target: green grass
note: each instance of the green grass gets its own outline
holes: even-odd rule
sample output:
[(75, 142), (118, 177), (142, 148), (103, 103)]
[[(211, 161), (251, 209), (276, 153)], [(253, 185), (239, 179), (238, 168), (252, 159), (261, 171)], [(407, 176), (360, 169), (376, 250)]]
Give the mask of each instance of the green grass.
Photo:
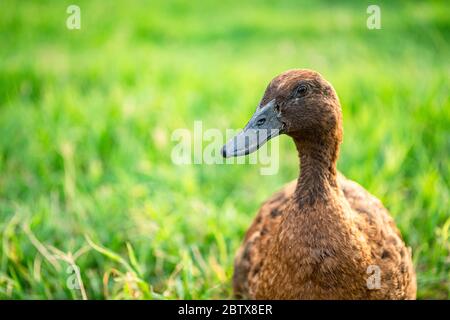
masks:
[[(316, 69), (334, 84), (343, 105), (345, 136), (338, 169), (381, 199), (394, 218), (412, 249), (418, 275), (418, 298), (450, 298), (450, 109), (449, 90), (450, 22), (447, 2), (378, 1), (382, 12), (382, 30), (366, 29), (367, 3), (362, 2), (238, 1), (84, 1), (75, 1), (81, 7), (82, 30), (72, 31), (65, 29), (66, 7), (74, 1), (2, 1), (0, 14), (0, 299), (38, 299), (81, 298), (84, 291), (89, 299), (154, 298), (231, 298), (232, 258), (261, 202), (298, 174), (297, 154), (290, 140), (281, 136), (281, 170), (276, 176), (261, 176), (256, 165), (173, 165), (170, 156), (173, 146), (170, 136), (176, 128), (193, 128), (194, 120), (202, 120), (204, 128), (238, 128), (243, 126), (258, 102), (267, 83), (274, 76), (291, 67)], [(74, 262), (79, 268), (84, 290), (69, 289), (75, 278), (69, 267)]]

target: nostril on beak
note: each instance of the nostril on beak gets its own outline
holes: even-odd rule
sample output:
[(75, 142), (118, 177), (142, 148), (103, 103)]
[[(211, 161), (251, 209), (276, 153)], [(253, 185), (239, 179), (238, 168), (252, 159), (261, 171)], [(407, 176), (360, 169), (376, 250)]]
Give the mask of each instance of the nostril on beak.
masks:
[(263, 125), (265, 123), (266, 119), (267, 118), (262, 118), (258, 120), (257, 121), (256, 125), (259, 126)]

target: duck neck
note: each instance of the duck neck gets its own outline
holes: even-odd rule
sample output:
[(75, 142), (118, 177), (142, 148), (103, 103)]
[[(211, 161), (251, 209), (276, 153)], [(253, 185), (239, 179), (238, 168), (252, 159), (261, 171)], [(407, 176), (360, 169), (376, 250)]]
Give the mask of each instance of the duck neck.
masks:
[(339, 149), (339, 140), (335, 139), (320, 138), (308, 139), (294, 139), (298, 151), (300, 162), (300, 173), (295, 193), (296, 199), (302, 206), (315, 204), (316, 202), (329, 201), (332, 196), (338, 194), (334, 191), (338, 191), (337, 180), (337, 174), (336, 165)]

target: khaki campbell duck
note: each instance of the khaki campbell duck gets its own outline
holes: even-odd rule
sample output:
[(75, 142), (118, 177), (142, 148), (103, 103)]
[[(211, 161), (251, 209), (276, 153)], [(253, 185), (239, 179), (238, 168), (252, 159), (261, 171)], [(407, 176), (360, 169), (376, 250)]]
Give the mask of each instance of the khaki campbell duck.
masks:
[[(332, 86), (319, 73), (308, 70), (290, 70), (279, 75), (270, 82), (256, 111), (243, 131), (227, 143), (222, 149), (223, 157), (244, 155), (253, 152), (269, 139), (279, 134), (286, 134), (293, 139), (298, 151), (301, 167), (299, 178), (287, 185), (264, 203), (246, 234), (244, 241), (236, 256), (233, 283), (235, 297), (255, 299), (416, 299), (416, 279), (411, 258), (411, 252), (406, 246), (393, 220), (380, 201), (355, 182), (347, 179), (336, 170), (336, 163), (343, 134), (341, 108), (338, 98)], [(248, 134), (252, 131), (259, 134)]]

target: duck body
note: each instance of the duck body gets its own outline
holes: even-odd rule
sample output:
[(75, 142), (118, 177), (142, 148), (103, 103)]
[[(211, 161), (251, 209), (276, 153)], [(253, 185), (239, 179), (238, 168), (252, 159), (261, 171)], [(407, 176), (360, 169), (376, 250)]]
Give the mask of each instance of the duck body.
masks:
[[(406, 247), (396, 226), (381, 202), (356, 183), (339, 174), (337, 179), (339, 188), (336, 196), (351, 209), (344, 210), (337, 204), (321, 204), (311, 211), (308, 204), (300, 208), (295, 195), (297, 180), (290, 183), (264, 203), (246, 234), (244, 241), (236, 254), (233, 286), (236, 297), (251, 299), (416, 299), (416, 281), (411, 256), (411, 251)], [(376, 278), (378, 274), (380, 287), (376, 288)]]
[[(416, 279), (410, 251), (405, 244), (393, 220), (380, 201), (355, 182), (349, 180), (337, 171), (336, 166), (342, 135), (341, 109), (335, 90), (317, 72), (306, 70), (290, 70), (277, 77), (270, 83), (256, 112), (245, 129), (264, 126), (268, 129), (278, 128), (282, 134), (286, 134), (294, 140), (300, 158), (300, 174), (298, 179), (287, 185), (263, 204), (248, 231), (235, 259), (233, 286), (236, 297), (251, 299), (416, 299)], [(246, 154), (257, 149), (262, 143), (240, 145), (239, 136), (225, 146), (223, 152), (224, 156)]]

